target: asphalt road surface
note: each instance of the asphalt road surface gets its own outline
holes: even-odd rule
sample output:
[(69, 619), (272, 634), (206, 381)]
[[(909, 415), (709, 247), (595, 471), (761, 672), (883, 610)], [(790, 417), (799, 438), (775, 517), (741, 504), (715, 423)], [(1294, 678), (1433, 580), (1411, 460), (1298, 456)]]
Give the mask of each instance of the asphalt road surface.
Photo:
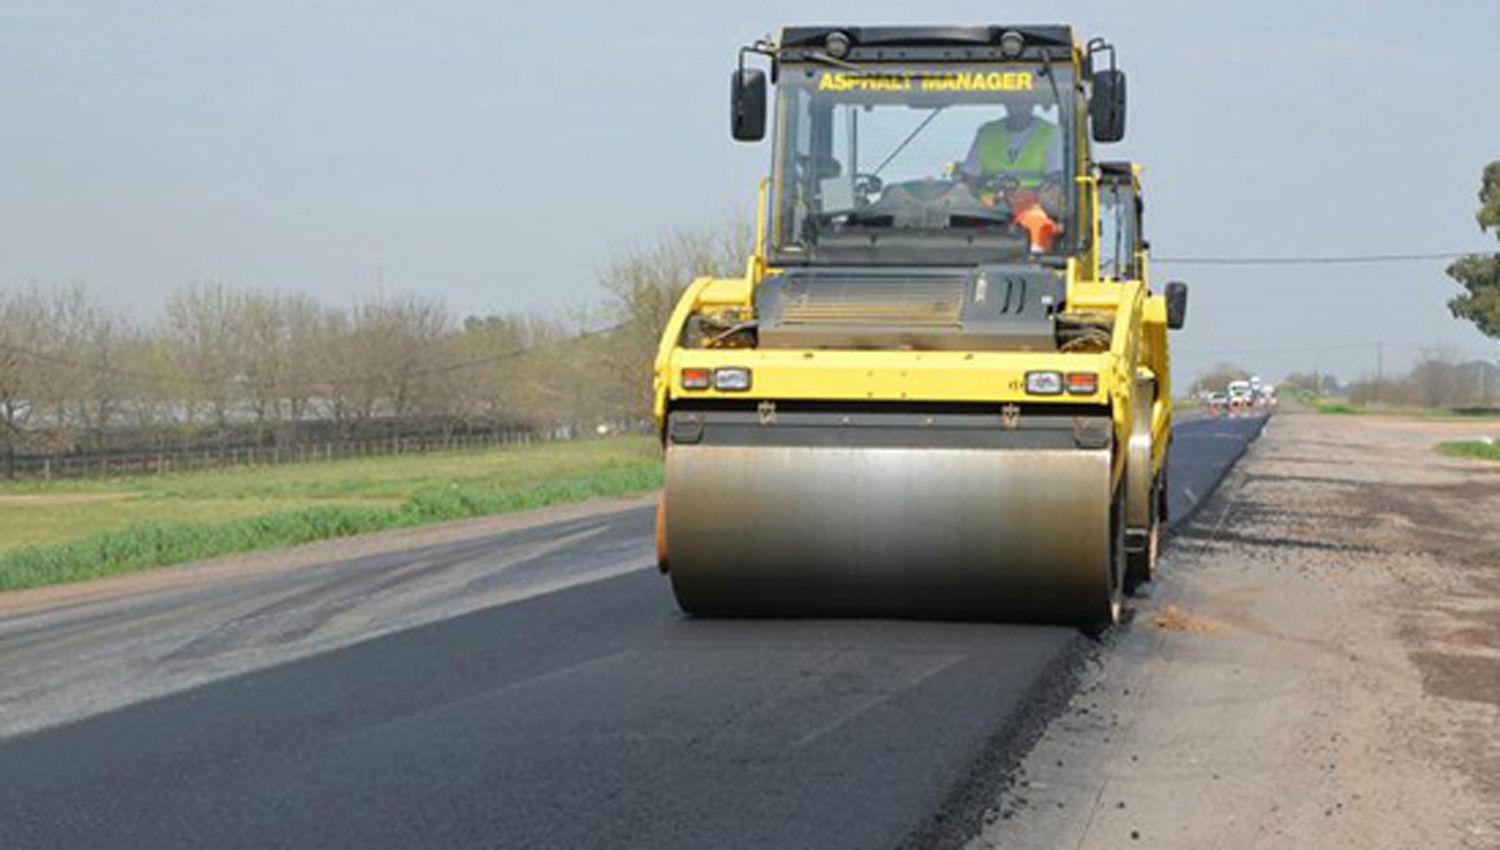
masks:
[[(695, 621), (677, 611), (666, 581), (651, 568), (653, 509), (640, 505), (486, 537), (179, 589), (0, 616), (0, 848), (349, 846), (876, 847), (947, 840), (968, 831), (1007, 762), (1021, 729), (1037, 724), (1041, 697), (1070, 668), (1083, 638), (1066, 628), (876, 621)], [(1184, 422), (1175, 433), (1170, 479), (1176, 520), (1203, 500), (1261, 426), (1258, 420)]]

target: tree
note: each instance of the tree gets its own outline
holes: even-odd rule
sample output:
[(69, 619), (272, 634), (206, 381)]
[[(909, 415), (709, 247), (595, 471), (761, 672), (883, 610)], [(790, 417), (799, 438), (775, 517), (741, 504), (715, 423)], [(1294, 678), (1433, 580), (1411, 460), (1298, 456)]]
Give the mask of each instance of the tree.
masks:
[[(1457, 260), (1448, 267), (1447, 274), (1467, 290), (1450, 300), (1447, 305), (1454, 316), (1472, 322), (1483, 334), (1500, 340), (1500, 254), (1474, 254)], [(1500, 159), (1486, 166), (1478, 196), (1482, 204), (1475, 218), (1482, 232), (1494, 229), (1496, 237), (1500, 240)]]
[(1319, 376), (1314, 373), (1293, 372), (1287, 375), (1280, 381), (1280, 388), (1284, 391), (1300, 390), (1310, 392), (1317, 392), (1321, 381)]
[(326, 316), (329, 310), (308, 295), (292, 294), (282, 297), (281, 306), (284, 331), (286, 335), (286, 373), (283, 377), (282, 391), (287, 404), (283, 442), (296, 443), (299, 426), (308, 413), (319, 390), (319, 380), (329, 372), (322, 359), (325, 346), (322, 333), (327, 324)]
[(613, 370), (615, 390), (611, 393), (619, 418), (641, 417), (649, 412), (652, 398), (652, 367), (660, 334), (684, 289), (696, 278), (703, 276), (725, 276), (741, 274), (751, 246), (751, 229), (744, 221), (710, 229), (666, 231), (654, 245), (624, 253), (600, 272), (600, 284), (611, 295), (610, 314), (615, 320), (607, 366)]
[(50, 307), (52, 324), (63, 355), (54, 361), (47, 380), (53, 388), (55, 417), (59, 423), (68, 423), (86, 434), (95, 447), (103, 447), (105, 434), (125, 411), (137, 393), (136, 382), (124, 367), (123, 356), (134, 342), (135, 330), (124, 316), (107, 308), (81, 283), (56, 289), (52, 294)]
[(1214, 365), (1207, 371), (1196, 378), (1190, 387), (1190, 391), (1195, 394), (1203, 392), (1223, 392), (1230, 381), (1243, 380), (1250, 378), (1250, 372), (1237, 364), (1226, 362), (1221, 362)]
[(0, 442), (5, 452), (5, 475), (13, 478), (17, 446), (24, 440), (26, 426), (37, 406), (44, 389), (41, 364), (37, 357), (53, 336), (48, 325), (47, 305), (39, 289), (33, 288), (27, 291), (0, 295)]
[(388, 417), (399, 433), (405, 420), (421, 416), (445, 415), (453, 410), (454, 384), (463, 376), (452, 374), (449, 360), (454, 323), (445, 304), (413, 293), (358, 302), (345, 313), (328, 313), (324, 321), (326, 395), (341, 434), (349, 435), (361, 424)]
[(237, 333), (243, 313), (243, 297), (221, 285), (209, 283), (174, 292), (168, 304), (164, 328), (173, 350), (175, 371), (183, 376), (183, 400), (187, 419), (193, 422), (199, 409), (205, 409), (221, 433), (227, 428), (240, 395), (239, 382), (243, 379), (244, 353), (238, 346), (244, 335)]

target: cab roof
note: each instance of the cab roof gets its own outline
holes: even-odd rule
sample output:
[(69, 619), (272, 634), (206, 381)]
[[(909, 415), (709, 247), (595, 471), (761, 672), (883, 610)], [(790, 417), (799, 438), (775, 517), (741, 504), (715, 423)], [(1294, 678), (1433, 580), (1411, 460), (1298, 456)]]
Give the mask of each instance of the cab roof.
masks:
[(1026, 40), (1021, 59), (1066, 59), (1075, 44), (1071, 27), (1064, 25), (990, 25), (969, 26), (794, 26), (784, 28), (781, 35), (779, 58), (794, 61), (825, 49), (829, 35), (839, 31), (848, 36), (851, 45), (848, 60), (891, 61), (907, 59), (934, 60), (997, 60), (1005, 58), (1000, 54), (1000, 39), (1005, 32), (1018, 32)]

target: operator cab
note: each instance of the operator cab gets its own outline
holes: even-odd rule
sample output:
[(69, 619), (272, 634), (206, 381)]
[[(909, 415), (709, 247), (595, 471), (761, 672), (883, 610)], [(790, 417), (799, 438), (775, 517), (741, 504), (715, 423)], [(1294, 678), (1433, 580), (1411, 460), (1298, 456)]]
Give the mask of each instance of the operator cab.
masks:
[[(743, 49), (732, 82), (732, 133), (737, 140), (757, 140), (766, 134), (767, 74), (745, 66), (747, 55), (766, 55), (775, 84), (773, 146), (764, 222), (766, 277), (754, 288), (754, 344), (764, 348), (1054, 351), (1064, 342), (1056, 318), (1067, 307), (1069, 261), (1077, 274), (1092, 279), (1094, 200), (1089, 141), (1116, 142), (1124, 133), (1124, 74), (1113, 68), (1114, 49), (1099, 39), (1081, 48), (1067, 26), (979, 27), (795, 27), (784, 30), (779, 43), (763, 42)], [(1110, 67), (1093, 67), (1104, 56)]]
[(1078, 51), (1070, 27), (989, 27), (796, 27), (784, 29), (780, 43), (745, 47), (733, 83), (733, 134), (742, 141), (761, 138), (765, 130), (765, 74), (743, 66), (747, 53), (768, 55), (776, 86), (772, 168), (768, 206), (769, 263), (776, 266), (855, 265), (967, 265), (1035, 262), (1057, 268), (1087, 247), (1085, 185), (1077, 179), (1089, 158), (1088, 137), (1079, 130), (1088, 119), (1096, 141), (1117, 141), (1124, 133), (1124, 75), (1113, 68), (1093, 70), (1094, 56), (1107, 53), (1113, 65), (1113, 49), (1099, 40)]

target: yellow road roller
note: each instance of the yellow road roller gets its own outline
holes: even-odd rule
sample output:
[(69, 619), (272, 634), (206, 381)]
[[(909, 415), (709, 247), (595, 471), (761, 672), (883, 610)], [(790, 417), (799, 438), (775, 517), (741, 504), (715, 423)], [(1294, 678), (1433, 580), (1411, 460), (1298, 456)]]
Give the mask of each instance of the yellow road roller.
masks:
[(1127, 89), (1112, 46), (1100, 38), (1081, 44), (1068, 26), (795, 26), (741, 49), (731, 80), (731, 135), (740, 142), (762, 141), (771, 124), (771, 164), (757, 203), (755, 247), (742, 276), (691, 281), (664, 330), (655, 364), (655, 414), (665, 451), (666, 480), (658, 515), (658, 559), (683, 610), (698, 616), (854, 616), (1063, 623), (1095, 628), (1116, 622), (1128, 587), (1151, 578), (1165, 505), (1165, 459), (1172, 421), (1167, 331), (1183, 324), (1187, 287), (1171, 282), (1158, 294), (1149, 287), (1138, 166), (1096, 159), (1093, 146), (1124, 138)]

